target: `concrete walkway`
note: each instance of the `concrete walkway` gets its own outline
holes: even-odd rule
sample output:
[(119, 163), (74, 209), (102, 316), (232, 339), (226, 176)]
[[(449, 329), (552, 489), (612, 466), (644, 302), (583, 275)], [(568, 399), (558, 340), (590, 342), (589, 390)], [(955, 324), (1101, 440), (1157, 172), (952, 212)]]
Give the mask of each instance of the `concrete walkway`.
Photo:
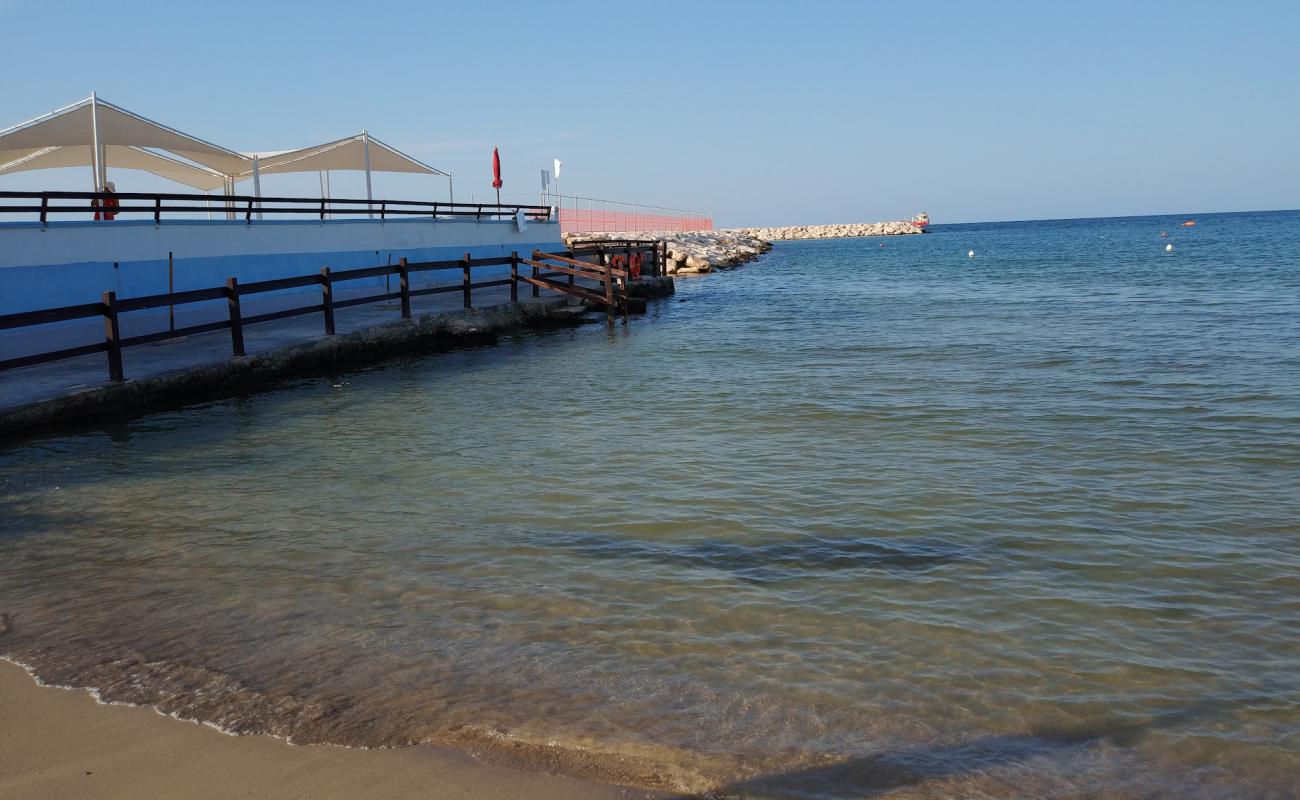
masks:
[[(67, 396), (85, 390), (109, 386), (107, 354), (98, 353), (49, 363), (0, 372), (0, 411)], [(124, 374), (127, 381), (149, 378), (173, 371), (222, 362), (232, 357), (230, 331), (221, 330), (123, 349)], [(324, 335), (323, 314), (318, 312), (244, 327), (245, 350), (247, 355), (320, 340)], [(401, 319), (399, 301), (393, 300), (335, 310), (336, 334), (346, 334)], [(463, 309), (461, 293), (457, 291), (412, 298), (412, 317)], [(474, 308), (484, 308), (509, 303), (510, 286), (502, 286), (473, 290)], [(521, 284), (518, 295), (521, 301), (532, 298), (531, 287)], [(543, 291), (542, 299), (554, 299), (559, 295)]]

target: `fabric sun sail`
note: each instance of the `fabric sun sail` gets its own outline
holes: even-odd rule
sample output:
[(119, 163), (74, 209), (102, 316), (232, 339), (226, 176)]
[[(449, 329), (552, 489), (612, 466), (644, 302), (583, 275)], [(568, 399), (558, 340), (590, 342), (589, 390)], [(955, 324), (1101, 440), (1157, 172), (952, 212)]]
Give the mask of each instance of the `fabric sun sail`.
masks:
[[(216, 171), (193, 165), (136, 147), (113, 145), (107, 145), (106, 149), (106, 160), (112, 167), (145, 171), (191, 187), (205, 191), (221, 188), (224, 184), (225, 177)], [(0, 175), (22, 171), (70, 167), (83, 167), (93, 164), (93, 155), (91, 146), (54, 146), (31, 152), (22, 157), (0, 164)]]
[[(165, 151), (224, 175), (237, 175), (248, 169), (250, 159), (243, 155), (160, 124), (92, 96), (38, 118), (0, 132), (0, 163), (7, 164), (51, 147), (82, 147), (91, 152), (97, 139), (101, 146), (148, 148)], [(106, 153), (105, 159), (110, 166), (119, 166), (111, 161), (111, 153)]]
[[(450, 176), (445, 172), (429, 166), (365, 133), (318, 145), (295, 150), (266, 153), (245, 154), (247, 158), (256, 155), (259, 161), (259, 174), (266, 174), (347, 170), (379, 172), (399, 172)], [(253, 173), (249, 166), (237, 178), (248, 178)], [(367, 159), (367, 142), (370, 155)]]

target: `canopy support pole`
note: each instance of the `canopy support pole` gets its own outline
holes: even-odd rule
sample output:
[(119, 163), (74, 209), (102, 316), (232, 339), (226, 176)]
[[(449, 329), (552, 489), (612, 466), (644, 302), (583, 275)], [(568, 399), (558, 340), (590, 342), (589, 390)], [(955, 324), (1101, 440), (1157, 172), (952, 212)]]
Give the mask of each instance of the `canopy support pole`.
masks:
[(260, 173), (259, 168), (259, 156), (254, 155), (252, 159), (252, 172), (254, 195), (256, 199), (257, 213), (257, 218), (262, 221), (263, 217), (261, 209)]
[(96, 94), (93, 90), (90, 100), (92, 129), (92, 163), (94, 175), (94, 183), (93, 192), (101, 192), (104, 186), (106, 169), (103, 163), (103, 154), (100, 143), (97, 113), (97, 99)]
[(453, 179), (451, 174), (446, 175), (448, 179), (449, 199), (449, 203), (454, 203)]
[(367, 131), (363, 130), (362, 134), (367, 198), (368, 212), (368, 217), (373, 218), (371, 170), (369, 139)]

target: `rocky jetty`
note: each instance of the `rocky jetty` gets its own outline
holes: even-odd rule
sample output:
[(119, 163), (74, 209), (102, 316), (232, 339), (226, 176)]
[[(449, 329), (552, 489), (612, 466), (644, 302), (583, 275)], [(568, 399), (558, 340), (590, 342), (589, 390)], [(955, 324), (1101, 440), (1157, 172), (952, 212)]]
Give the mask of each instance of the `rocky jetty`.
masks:
[(576, 241), (658, 240), (666, 242), (669, 260), (667, 274), (701, 274), (717, 269), (730, 269), (751, 261), (771, 249), (771, 242), (784, 240), (917, 234), (923, 232), (908, 221), (780, 227), (748, 228), (688, 232), (611, 232), (564, 234), (566, 246)]
[(735, 231), (714, 230), (689, 232), (628, 232), (564, 234), (566, 246), (576, 241), (658, 240), (666, 242), (668, 257), (667, 274), (702, 274), (713, 270), (734, 268), (754, 259), (771, 249), (771, 242)]
[(919, 234), (924, 232), (909, 221), (904, 220), (869, 223), (854, 223), (823, 225), (734, 229), (734, 232), (769, 241), (803, 239), (835, 238)]

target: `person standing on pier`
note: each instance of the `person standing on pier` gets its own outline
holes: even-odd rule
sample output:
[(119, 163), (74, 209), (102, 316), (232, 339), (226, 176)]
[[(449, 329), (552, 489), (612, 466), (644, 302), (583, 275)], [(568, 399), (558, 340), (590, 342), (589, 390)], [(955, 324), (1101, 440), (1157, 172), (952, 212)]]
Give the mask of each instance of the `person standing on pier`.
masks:
[(115, 184), (110, 181), (105, 183), (104, 189), (104, 193), (110, 196), (104, 198), (101, 205), (100, 200), (96, 199), (92, 201), (91, 205), (97, 209), (94, 215), (94, 220), (100, 220), (102, 215), (102, 219), (112, 221), (116, 216), (119, 203), (115, 195)]

